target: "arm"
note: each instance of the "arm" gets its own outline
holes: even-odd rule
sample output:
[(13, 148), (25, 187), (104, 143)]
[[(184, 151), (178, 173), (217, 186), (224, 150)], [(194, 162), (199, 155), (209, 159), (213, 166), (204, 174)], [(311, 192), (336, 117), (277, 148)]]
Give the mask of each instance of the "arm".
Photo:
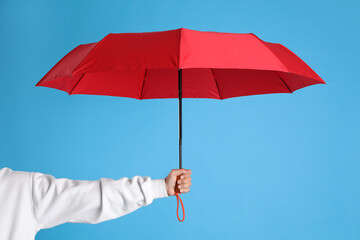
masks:
[(38, 226), (38, 230), (53, 227), (67, 222), (80, 223), (96, 223), (117, 218), (127, 214), (143, 206), (150, 204), (155, 199), (174, 195), (174, 190), (177, 176), (181, 175), (178, 186), (182, 193), (190, 192), (191, 182), (191, 170), (177, 169), (171, 171), (165, 179), (155, 179), (153, 180), (149, 177), (144, 177), (136, 176), (131, 179), (127, 178), (123, 178), (116, 180), (103, 178), (96, 181), (87, 181), (64, 179), (57, 179), (50, 175), (39, 173), (32, 173), (31, 178), (31, 189), (33, 200), (34, 216)]
[(31, 182), (34, 211), (34, 216), (39, 229), (49, 228), (66, 222), (85, 223), (96, 223), (120, 217), (148, 204), (152, 203), (153, 199), (164, 197), (168, 197), (164, 179), (157, 179), (153, 180), (149, 177), (144, 177), (136, 176), (131, 179), (127, 178), (123, 178), (116, 180), (103, 178), (96, 181), (85, 181), (65, 179), (55, 179), (53, 176), (40, 173), (32, 173), (32, 178)]

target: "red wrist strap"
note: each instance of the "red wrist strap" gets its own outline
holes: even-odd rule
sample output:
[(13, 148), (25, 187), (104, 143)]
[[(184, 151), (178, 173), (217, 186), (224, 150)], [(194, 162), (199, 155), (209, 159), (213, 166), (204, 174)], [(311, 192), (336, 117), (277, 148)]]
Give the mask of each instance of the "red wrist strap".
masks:
[[(175, 195), (177, 199), (177, 208), (176, 213), (177, 211), (177, 217), (180, 222), (183, 222), (185, 219), (185, 211), (184, 206), (182, 200), (177, 192), (175, 192)], [(182, 207), (183, 217), (184, 218), (180, 219), (179, 214), (179, 202), (180, 202)]]

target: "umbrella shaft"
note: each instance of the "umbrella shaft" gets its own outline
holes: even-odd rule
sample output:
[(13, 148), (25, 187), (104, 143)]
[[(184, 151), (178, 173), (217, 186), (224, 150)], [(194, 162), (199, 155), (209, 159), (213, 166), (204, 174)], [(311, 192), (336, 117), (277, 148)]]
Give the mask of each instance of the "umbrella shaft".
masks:
[(183, 168), (182, 167), (182, 69), (179, 69), (178, 72), (178, 84), (179, 82), (178, 89), (179, 109), (179, 169)]

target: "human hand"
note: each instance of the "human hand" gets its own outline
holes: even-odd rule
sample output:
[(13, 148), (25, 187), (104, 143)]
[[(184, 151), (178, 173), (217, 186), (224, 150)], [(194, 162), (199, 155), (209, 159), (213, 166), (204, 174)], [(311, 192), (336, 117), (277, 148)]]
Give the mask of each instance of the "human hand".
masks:
[[(173, 169), (165, 179), (165, 183), (167, 192), (169, 196), (173, 196), (175, 195), (175, 191), (176, 181), (179, 181), (176, 183), (178, 183), (177, 187), (178, 187), (180, 191), (180, 195), (182, 193), (186, 193), (190, 191), (190, 186), (192, 185), (191, 180), (191, 170), (185, 169)], [(177, 180), (178, 175), (181, 178)]]

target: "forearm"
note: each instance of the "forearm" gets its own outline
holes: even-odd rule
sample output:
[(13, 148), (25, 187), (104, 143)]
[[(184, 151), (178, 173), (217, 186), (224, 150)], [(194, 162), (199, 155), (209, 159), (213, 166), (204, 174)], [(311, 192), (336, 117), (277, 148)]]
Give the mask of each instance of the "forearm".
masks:
[[(101, 196), (99, 204), (100, 208), (95, 210), (92, 214), (87, 214), (87, 223), (96, 223), (120, 217), (134, 211), (140, 207), (148, 205), (153, 202), (154, 199), (168, 196), (166, 190), (164, 179), (152, 179), (149, 177), (144, 177), (136, 176), (131, 179), (123, 178), (118, 180), (106, 179), (100, 179), (100, 186), (101, 188), (99, 192)], [(92, 217), (93, 214), (96, 216)]]
[(49, 228), (67, 222), (92, 223), (96, 223), (120, 217), (150, 203), (156, 198), (168, 196), (166, 190), (165, 184), (163, 179), (157, 179), (153, 180), (149, 177), (144, 177), (136, 176), (131, 179), (127, 178), (123, 178), (116, 180), (103, 178), (96, 181), (82, 181), (66, 179), (56, 179), (52, 176), (34, 172), (33, 179), (34, 214), (40, 228)]

